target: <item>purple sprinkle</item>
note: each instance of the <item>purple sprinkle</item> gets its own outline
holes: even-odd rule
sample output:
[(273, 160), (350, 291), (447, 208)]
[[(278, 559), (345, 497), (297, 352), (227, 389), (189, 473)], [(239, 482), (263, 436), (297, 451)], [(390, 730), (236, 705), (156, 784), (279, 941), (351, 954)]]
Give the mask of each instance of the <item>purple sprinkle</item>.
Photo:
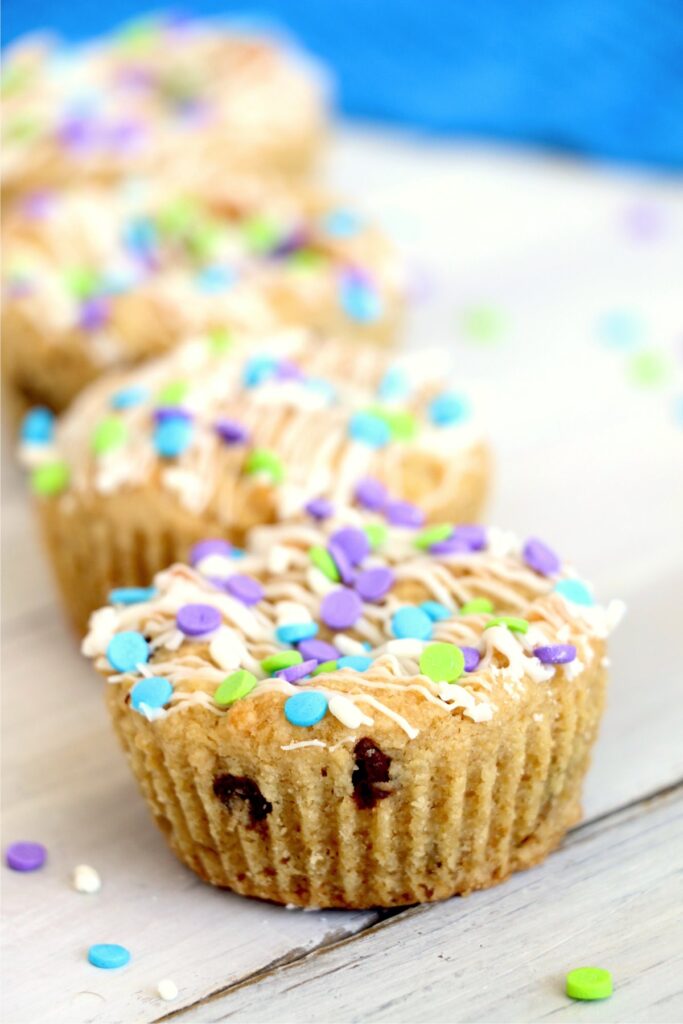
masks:
[(435, 543), (430, 546), (429, 551), (431, 554), (440, 556), (454, 554), (470, 554), (474, 551), (467, 541), (456, 536), (451, 536)]
[(289, 360), (283, 359), (276, 364), (274, 375), (275, 379), (282, 381), (293, 380), (302, 380), (304, 375), (301, 369), (294, 363)]
[(289, 682), (294, 683), (311, 673), (318, 663), (317, 659), (310, 659), (284, 669), (279, 670), (275, 672), (275, 676), (283, 678)]
[(313, 638), (302, 641), (298, 646), (298, 649), (304, 659), (309, 660), (314, 660), (319, 663), (334, 660), (340, 657), (340, 652), (331, 644), (322, 640)]
[(561, 563), (558, 557), (550, 548), (537, 538), (529, 538), (525, 543), (522, 551), (523, 557), (527, 565), (533, 570), (543, 575), (552, 575), (558, 572), (561, 567)]
[(22, 211), (26, 218), (30, 220), (41, 220), (49, 215), (54, 204), (54, 194), (47, 191), (37, 191), (28, 194), (22, 201)]
[(103, 327), (109, 319), (110, 313), (110, 303), (107, 297), (103, 296), (96, 296), (85, 300), (81, 307), (79, 319), (79, 324), (82, 329), (88, 331), (94, 331)]
[(330, 543), (343, 550), (352, 565), (359, 565), (370, 552), (370, 543), (366, 534), (364, 531), (355, 527), (345, 527), (336, 531), (331, 535)]
[(204, 559), (212, 555), (220, 555), (229, 558), (232, 554), (232, 546), (227, 540), (215, 538), (216, 539), (205, 539), (194, 545), (190, 552), (189, 560), (191, 565), (195, 566)]
[(544, 664), (563, 664), (571, 662), (575, 659), (577, 654), (576, 647), (572, 645), (556, 644), (558, 645), (539, 646), (534, 649), (534, 655)]
[(357, 576), (352, 563), (343, 547), (331, 540), (328, 544), (327, 549), (337, 568), (342, 582), (346, 584), (353, 584)]
[(220, 418), (214, 423), (214, 428), (219, 437), (227, 444), (235, 444), (244, 443), (248, 438), (248, 431), (242, 424), (237, 421), (226, 418)]
[(472, 524), (458, 524), (454, 530), (453, 537), (463, 541), (467, 544), (471, 551), (480, 551), (486, 548), (487, 544), (487, 536), (486, 529), (480, 525)]
[(100, 142), (98, 126), (91, 119), (84, 117), (72, 117), (63, 122), (58, 131), (58, 137), (61, 144), (70, 149), (83, 152), (93, 149)]
[(348, 266), (343, 272), (341, 276), (343, 282), (353, 286), (370, 286), (372, 283), (372, 276), (364, 269), (357, 266)]
[(252, 605), (261, 601), (264, 596), (263, 588), (259, 581), (249, 576), (240, 574), (236, 574), (227, 578), (224, 583), (225, 590), (246, 605)]
[(462, 651), (464, 658), (464, 671), (469, 672), (474, 671), (477, 667), (481, 659), (481, 655), (477, 649), (469, 646), (461, 646), (460, 649)]
[(196, 603), (182, 606), (178, 611), (176, 618), (178, 628), (188, 636), (201, 636), (215, 631), (221, 624), (222, 618), (219, 610), (211, 605)]
[(389, 502), (384, 510), (386, 518), (391, 524), (410, 527), (417, 528), (423, 525), (425, 519), (423, 511), (408, 501), (395, 500)]
[(355, 584), (355, 588), (363, 600), (372, 602), (381, 600), (392, 587), (395, 580), (394, 572), (388, 567), (381, 566), (365, 570), (359, 574)]
[(364, 507), (371, 510), (380, 510), (384, 508), (388, 500), (388, 496), (386, 488), (377, 478), (368, 477), (361, 480), (357, 485), (355, 491), (355, 498), (358, 503)]
[(320, 616), (324, 623), (332, 629), (347, 629), (356, 624), (363, 613), (363, 603), (355, 590), (350, 590), (346, 587), (341, 587), (326, 594), (320, 603)]
[(175, 419), (181, 419), (189, 422), (193, 420), (193, 415), (190, 411), (179, 406), (160, 406), (153, 410), (153, 417), (156, 424)]
[(286, 257), (291, 255), (304, 247), (308, 244), (309, 239), (305, 231), (301, 227), (293, 230), (282, 238), (270, 251), (270, 255), (274, 257)]
[(317, 497), (308, 501), (305, 506), (305, 511), (316, 520), (323, 520), (331, 516), (334, 510), (332, 503), (327, 499), (323, 497)]
[(44, 865), (47, 854), (46, 848), (40, 843), (28, 841), (18, 841), (8, 846), (5, 856), (7, 865), (14, 871), (27, 872), (38, 870)]
[(111, 126), (108, 131), (108, 143), (114, 149), (122, 152), (131, 153), (139, 150), (144, 139), (145, 132), (143, 127), (139, 122), (130, 119), (118, 122)]

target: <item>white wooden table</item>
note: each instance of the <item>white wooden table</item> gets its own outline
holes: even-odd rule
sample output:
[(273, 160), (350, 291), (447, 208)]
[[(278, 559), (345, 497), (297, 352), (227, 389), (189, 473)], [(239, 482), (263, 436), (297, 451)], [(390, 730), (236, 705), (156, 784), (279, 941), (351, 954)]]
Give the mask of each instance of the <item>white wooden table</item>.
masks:
[[(99, 685), (66, 631), (36, 539), (20, 474), (5, 451), (3, 547), (4, 844), (23, 837), (44, 842), (50, 854), (44, 871), (23, 876), (2, 868), (4, 921), (3, 1018), (9, 1024), (156, 1021), (171, 1013), (179, 1021), (674, 1021), (683, 1019), (683, 885), (683, 669), (683, 408), (677, 425), (675, 409), (683, 394), (683, 198), (673, 184), (535, 158), (410, 142), (356, 130), (341, 133), (331, 160), (331, 175), (396, 234), (419, 266), (425, 293), (414, 314), (409, 344), (442, 341), (455, 353), (456, 381), (474, 392), (497, 451), (497, 483), (490, 519), (521, 531), (540, 533), (581, 567), (603, 597), (622, 596), (629, 605), (628, 619), (614, 638), (611, 698), (586, 792), (584, 821), (547, 863), (488, 892), (396, 913), (289, 911), (212, 890), (176, 863), (150, 821), (108, 728)], [(599, 338), (598, 318), (619, 310), (641, 325), (642, 344), (660, 349), (671, 370), (659, 386), (637, 387), (627, 377), (640, 348)], [(615, 996), (601, 1004), (572, 1004), (562, 992), (565, 971), (585, 963), (613, 970)], [(484, 304), (500, 311), (501, 336), (478, 344), (461, 327), (464, 310)], [(119, 941), (131, 950), (132, 962), (120, 971), (100, 972), (85, 961), (90, 943)], [(69, 874), (82, 861), (98, 868), (104, 883), (99, 895), (74, 892)], [(177, 1000), (164, 1004), (155, 988), (167, 976), (180, 988)]]

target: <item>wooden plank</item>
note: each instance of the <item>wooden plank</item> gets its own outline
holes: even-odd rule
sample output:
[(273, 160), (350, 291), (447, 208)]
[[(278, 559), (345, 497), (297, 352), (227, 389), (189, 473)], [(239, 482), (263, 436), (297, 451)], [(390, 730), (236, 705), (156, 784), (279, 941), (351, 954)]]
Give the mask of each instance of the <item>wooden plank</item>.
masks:
[[(683, 916), (680, 912), (683, 890), (680, 860), (673, 851), (683, 849), (683, 792), (680, 788), (659, 799), (652, 808), (644, 804), (575, 831), (565, 846), (545, 867), (532, 870), (495, 889), (430, 907), (414, 908), (379, 925), (363, 935), (279, 969), (175, 1017), (175, 1021), (234, 1022), (292, 1021), (317, 1023), (321, 1018), (338, 1022), (457, 1022), (536, 1021), (663, 1022), (680, 1020), (683, 1013)], [(566, 970), (584, 965), (605, 966), (613, 972), (615, 992), (611, 1000), (590, 1005), (571, 1002), (562, 991)]]

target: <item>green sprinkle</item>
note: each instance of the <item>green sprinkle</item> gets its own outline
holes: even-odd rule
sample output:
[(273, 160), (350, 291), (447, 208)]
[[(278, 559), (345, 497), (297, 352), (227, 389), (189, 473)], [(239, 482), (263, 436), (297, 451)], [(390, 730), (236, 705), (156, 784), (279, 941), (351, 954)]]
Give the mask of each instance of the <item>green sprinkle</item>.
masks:
[(123, 445), (127, 439), (128, 431), (125, 422), (117, 417), (109, 417), (100, 421), (95, 428), (91, 438), (91, 445), (93, 452), (97, 455), (103, 455)]
[(494, 610), (493, 604), (488, 598), (480, 597), (471, 600), (463, 604), (459, 610), (460, 615), (476, 614), (481, 613), (491, 614)]
[(249, 671), (240, 669), (224, 679), (219, 685), (214, 694), (214, 701), (221, 707), (229, 706), (245, 696), (252, 691), (257, 684), (256, 677)]
[(273, 249), (277, 244), (281, 236), (281, 231), (273, 222), (261, 217), (254, 217), (244, 223), (243, 230), (247, 244), (254, 252), (264, 253)]
[(195, 203), (185, 198), (181, 198), (174, 201), (160, 211), (157, 216), (157, 225), (163, 233), (175, 236), (185, 233), (198, 215), (198, 210)]
[(503, 332), (504, 322), (501, 313), (492, 306), (480, 305), (470, 307), (463, 312), (462, 321), (462, 328), (469, 340), (478, 343), (490, 343), (498, 340)]
[(276, 454), (266, 449), (254, 449), (248, 456), (246, 462), (245, 469), (248, 474), (266, 473), (271, 477), (274, 483), (280, 483), (284, 480), (285, 472), (282, 462)]
[(388, 528), (382, 523), (371, 523), (363, 527), (372, 549), (374, 550), (380, 547), (386, 542), (388, 535)]
[(336, 670), (338, 666), (337, 660), (329, 660), (320, 664), (312, 671), (311, 675), (315, 676), (332, 672)]
[(323, 255), (319, 252), (310, 248), (303, 248), (295, 251), (288, 259), (288, 265), (297, 270), (306, 271), (317, 269), (324, 260)]
[(183, 380), (175, 380), (169, 382), (161, 388), (158, 394), (158, 401), (161, 405), (168, 406), (179, 405), (186, 397), (189, 390), (189, 385), (187, 381)]
[(210, 259), (217, 245), (221, 235), (219, 227), (207, 218), (203, 218), (194, 223), (187, 239), (187, 244), (191, 253), (197, 260), (202, 261)]
[(230, 331), (225, 327), (215, 327), (210, 330), (208, 337), (210, 347), (212, 352), (217, 355), (223, 355), (232, 349), (234, 342)]
[(300, 652), (293, 650), (286, 650), (274, 654), (267, 657), (261, 661), (261, 666), (264, 672), (270, 675), (279, 670), (288, 668), (303, 662), (303, 657)]
[(406, 410), (399, 410), (389, 409), (382, 407), (372, 407), (369, 412), (383, 421), (389, 429), (393, 441), (409, 441), (414, 438), (418, 430), (417, 422), (413, 414)]
[(664, 384), (670, 375), (670, 367), (667, 358), (661, 351), (654, 349), (644, 349), (633, 356), (629, 365), (629, 375), (631, 380), (635, 385), (646, 388), (655, 388)]
[(414, 538), (414, 545), (419, 548), (423, 549), (427, 549), (434, 544), (446, 539), (453, 533), (453, 527), (449, 524), (436, 524), (425, 529)]
[(461, 676), (464, 670), (464, 655), (458, 646), (449, 643), (437, 642), (428, 645), (423, 651), (420, 657), (419, 664), (421, 673), (436, 682), (442, 682), (453, 683)]
[(566, 977), (566, 993), (572, 999), (584, 1001), (591, 1001), (609, 998), (613, 992), (613, 985), (611, 973), (606, 969), (594, 967), (582, 967), (570, 971)]
[(15, 117), (7, 126), (6, 133), (7, 141), (12, 141), (19, 142), (23, 141), (27, 142), (39, 135), (42, 129), (42, 123), (36, 118), (25, 116)]
[(326, 548), (317, 545), (310, 548), (308, 553), (311, 561), (327, 578), (334, 582), (340, 582), (340, 575), (334, 560)]
[(88, 268), (78, 267), (69, 269), (65, 272), (66, 284), (69, 291), (77, 298), (82, 300), (91, 297), (97, 290), (99, 283), (99, 276), (96, 271)]
[(33, 492), (41, 496), (50, 496), (55, 495), (65, 490), (68, 485), (70, 477), (69, 467), (62, 460), (43, 464), (34, 469), (31, 475), (31, 485)]
[(524, 634), (528, 631), (529, 625), (528, 621), (524, 619), (510, 616), (497, 616), (488, 621), (484, 627), (485, 630), (492, 627), (501, 625), (513, 632)]

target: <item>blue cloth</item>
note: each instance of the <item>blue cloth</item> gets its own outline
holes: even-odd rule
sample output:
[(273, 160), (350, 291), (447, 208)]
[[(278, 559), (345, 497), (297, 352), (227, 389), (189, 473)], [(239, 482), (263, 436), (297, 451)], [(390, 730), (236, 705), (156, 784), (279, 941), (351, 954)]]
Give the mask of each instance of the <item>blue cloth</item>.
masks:
[[(254, 16), (284, 26), (331, 66), (337, 81), (340, 107), (345, 113), (443, 134), (519, 141), (603, 158), (656, 165), (671, 169), (683, 167), (683, 4), (678, 0), (427, 0), (270, 0), (247, 12), (244, 4), (200, 0), (190, 9), (197, 14)], [(89, 0), (9, 0), (4, 11), (5, 41), (36, 28), (55, 28), (73, 41), (98, 33), (140, 13), (136, 0), (110, 0), (107, 5), (92, 4)]]

